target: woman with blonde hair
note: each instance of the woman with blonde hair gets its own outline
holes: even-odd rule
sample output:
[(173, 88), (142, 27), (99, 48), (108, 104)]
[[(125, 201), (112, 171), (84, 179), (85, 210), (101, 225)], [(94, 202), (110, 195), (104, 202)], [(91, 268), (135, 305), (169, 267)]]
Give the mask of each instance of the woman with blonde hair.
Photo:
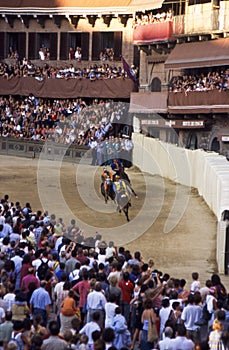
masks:
[(223, 350), (224, 348), (224, 346), (222, 340), (222, 333), (223, 327), (221, 323), (221, 322), (216, 319), (215, 319), (212, 327), (213, 331), (210, 332), (209, 337), (209, 346), (210, 350)]
[(122, 297), (122, 291), (120, 287), (118, 285), (118, 280), (116, 276), (112, 276), (109, 281), (110, 284), (109, 285), (105, 293), (105, 296), (108, 302), (109, 300), (110, 295), (115, 295), (116, 300), (116, 304), (119, 306), (120, 306), (120, 302)]

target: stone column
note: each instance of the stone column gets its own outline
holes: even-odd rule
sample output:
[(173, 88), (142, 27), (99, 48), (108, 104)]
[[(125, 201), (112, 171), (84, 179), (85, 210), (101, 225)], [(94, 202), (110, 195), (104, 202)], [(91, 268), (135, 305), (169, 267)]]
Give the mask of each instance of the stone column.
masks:
[(140, 79), (139, 81), (140, 85), (139, 90), (143, 90), (148, 91), (148, 84), (147, 69), (147, 65), (146, 58), (147, 56), (145, 52), (141, 49), (140, 52), (140, 66), (139, 75)]

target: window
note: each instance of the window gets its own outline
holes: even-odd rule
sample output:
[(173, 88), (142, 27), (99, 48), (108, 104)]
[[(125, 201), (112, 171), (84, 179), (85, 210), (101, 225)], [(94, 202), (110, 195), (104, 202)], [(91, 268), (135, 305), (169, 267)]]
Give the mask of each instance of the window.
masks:
[(210, 150), (215, 152), (219, 153), (220, 149), (220, 144), (217, 138), (215, 137), (212, 141)]
[(192, 150), (194, 150), (198, 148), (197, 145), (197, 138), (196, 134), (191, 134), (189, 138), (188, 144), (188, 148)]
[(151, 92), (161, 92), (161, 81), (160, 79), (156, 77), (156, 78), (153, 79), (151, 83)]
[(93, 32), (92, 41), (92, 60), (99, 60), (100, 58), (100, 54), (106, 50), (107, 49), (113, 49), (114, 55), (114, 60), (120, 60), (120, 59), (122, 52), (122, 32)]

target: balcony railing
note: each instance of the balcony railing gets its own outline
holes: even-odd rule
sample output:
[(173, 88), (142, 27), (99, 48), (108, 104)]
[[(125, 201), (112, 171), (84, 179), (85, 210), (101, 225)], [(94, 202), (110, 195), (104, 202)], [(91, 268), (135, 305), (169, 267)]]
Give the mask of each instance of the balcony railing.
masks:
[[(138, 27), (134, 28), (133, 35), (133, 40), (134, 44), (149, 43), (155, 42), (158, 41), (165, 41), (172, 40), (173, 36), (173, 21), (171, 20), (169, 21), (159, 22), (136, 26)], [(183, 30), (183, 26), (180, 26), (179, 30), (181, 31)]]
[(174, 92), (169, 93), (168, 100), (168, 109), (169, 113), (180, 114), (188, 114), (205, 113), (203, 114), (210, 113), (229, 113), (229, 90), (223, 91), (215, 90), (203, 92), (199, 91), (181, 92), (174, 93)]

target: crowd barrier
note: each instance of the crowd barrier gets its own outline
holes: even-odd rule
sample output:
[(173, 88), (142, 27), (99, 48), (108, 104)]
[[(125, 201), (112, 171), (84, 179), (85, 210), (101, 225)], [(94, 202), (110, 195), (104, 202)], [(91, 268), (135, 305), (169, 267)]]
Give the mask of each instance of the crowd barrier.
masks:
[(70, 162), (77, 163), (83, 158), (89, 157), (90, 155), (89, 147), (85, 146), (71, 145), (60, 144), (49, 141), (36, 141), (19, 139), (9, 138), (0, 137), (0, 154), (3, 155), (19, 156), (29, 158), (38, 158), (41, 156), (48, 160), (61, 160)]
[(186, 186), (197, 189), (200, 196), (202, 196), (212, 212), (216, 215), (218, 223), (217, 234), (217, 250), (216, 254), (219, 273), (225, 273), (226, 243), (226, 239), (227, 225), (222, 217), (224, 212), (229, 209), (229, 163), (225, 157), (213, 152), (206, 152), (202, 150), (191, 150), (182, 148), (151, 138), (145, 136), (141, 134), (134, 133), (132, 136), (134, 144), (133, 155), (133, 164), (139, 167), (143, 172), (147, 172), (153, 175), (159, 175)]

